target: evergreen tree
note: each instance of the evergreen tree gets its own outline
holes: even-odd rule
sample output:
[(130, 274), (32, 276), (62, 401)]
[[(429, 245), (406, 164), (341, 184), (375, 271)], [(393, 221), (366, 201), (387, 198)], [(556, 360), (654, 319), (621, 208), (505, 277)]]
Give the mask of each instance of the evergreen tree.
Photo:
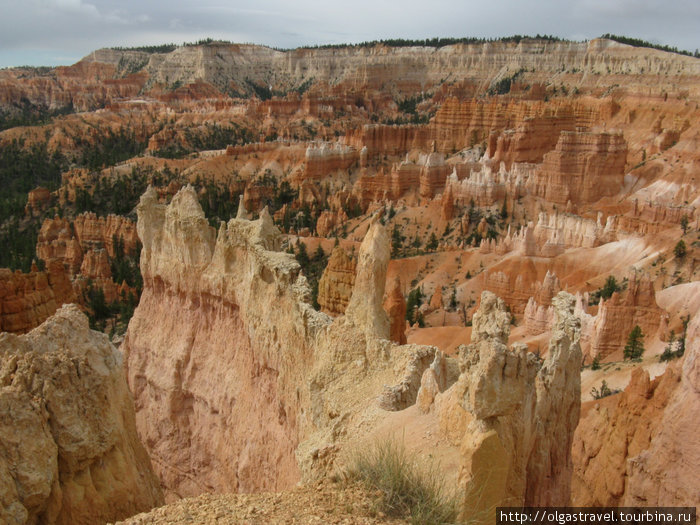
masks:
[(438, 246), (438, 240), (434, 232), (433, 232), (430, 237), (428, 242), (426, 245), (426, 249), (429, 251), (433, 251), (437, 250)]
[(319, 244), (313, 256), (313, 261), (315, 262), (319, 262), (323, 261), (325, 257), (325, 253), (320, 243)]
[(296, 244), (296, 252), (295, 256), (302, 269), (307, 267), (310, 263), (310, 259), (307, 252), (306, 245), (299, 240), (298, 240)]
[(687, 253), (687, 248), (685, 243), (683, 240), (679, 240), (677, 244), (675, 245), (674, 249), (674, 253), (675, 257), (680, 259), (684, 258)]
[(456, 309), (457, 305), (456, 288), (453, 288), (449, 303), (449, 307), (453, 310)]
[(418, 307), (422, 304), (423, 296), (422, 289), (419, 287), (411, 291), (408, 296), (407, 300), (406, 309), (406, 319), (412, 324), (417, 321), (417, 311)]
[(635, 359), (641, 357), (644, 351), (643, 340), (644, 335), (638, 324), (634, 327), (628, 336), (627, 342), (624, 348), (624, 359)]

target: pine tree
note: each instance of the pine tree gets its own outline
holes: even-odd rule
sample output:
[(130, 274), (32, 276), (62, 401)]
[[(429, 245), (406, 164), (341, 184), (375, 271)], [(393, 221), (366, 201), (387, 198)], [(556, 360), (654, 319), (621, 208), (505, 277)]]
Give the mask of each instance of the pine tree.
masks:
[(687, 248), (685, 243), (682, 239), (675, 245), (674, 249), (674, 253), (675, 257), (680, 259), (684, 258), (687, 253)]
[(433, 232), (430, 237), (428, 242), (426, 245), (426, 249), (429, 251), (433, 251), (437, 250), (438, 244), (438, 240), (434, 232)]
[(624, 359), (635, 359), (641, 357), (644, 351), (643, 340), (644, 335), (638, 324), (634, 327), (628, 336), (627, 342), (624, 348)]

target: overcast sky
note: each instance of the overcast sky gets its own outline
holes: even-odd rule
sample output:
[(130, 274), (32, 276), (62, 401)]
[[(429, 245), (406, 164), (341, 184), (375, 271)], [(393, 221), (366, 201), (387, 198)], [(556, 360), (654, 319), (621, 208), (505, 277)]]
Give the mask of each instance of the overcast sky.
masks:
[(104, 47), (180, 43), (209, 37), (237, 42), (249, 42), (287, 48), (310, 44), (345, 43), (391, 38), (459, 37), (463, 36), (494, 37), (516, 34), (551, 34), (572, 40), (583, 40), (609, 33), (630, 36), (693, 51), (700, 47), (700, 0), (410, 0), (392, 1), (370, 0), (346, 0), (342, 2), (306, 0), (260, 0), (254, 3), (235, 0), (203, 0), (193, 1), (163, 0), (0, 0), (0, 66), (73, 64), (92, 50)]

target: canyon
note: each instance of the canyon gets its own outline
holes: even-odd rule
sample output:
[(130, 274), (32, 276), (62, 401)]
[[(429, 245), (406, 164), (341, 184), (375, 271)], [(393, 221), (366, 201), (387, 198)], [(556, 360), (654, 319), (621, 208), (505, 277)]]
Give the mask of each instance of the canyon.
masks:
[(70, 67), (0, 70), (0, 117), (21, 115), (24, 105), (49, 119), (0, 130), (0, 146), (17, 166), (35, 166), (28, 192), (7, 183), (9, 204), (2, 209), (0, 233), (9, 247), (0, 276), (0, 436), (0, 516), (9, 523), (144, 523), (209, 519), (213, 510), (230, 520), (282, 519), (276, 511), (328, 514), (328, 500), (351, 521), (376, 523), (376, 490), (345, 484), (355, 451), (392, 441), (440, 466), (440, 477), (455, 496), (459, 520), (493, 524), (496, 506), (693, 506), (697, 504), (700, 316), (700, 153), (700, 59), (604, 39), (581, 42), (523, 39), (438, 46), (376, 44), (282, 50), (216, 41), (156, 50), (98, 49)]

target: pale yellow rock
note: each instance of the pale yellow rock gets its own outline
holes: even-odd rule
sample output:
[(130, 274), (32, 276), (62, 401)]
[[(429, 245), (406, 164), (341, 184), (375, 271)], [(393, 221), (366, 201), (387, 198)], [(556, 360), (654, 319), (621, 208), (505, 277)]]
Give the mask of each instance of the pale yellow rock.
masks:
[(75, 305), (65, 305), (40, 326), (24, 336), (0, 335), (0, 522), (11, 524), (37, 523), (48, 524), (95, 524), (126, 517), (162, 504), (163, 497), (149, 459), (136, 433), (133, 403), (122, 372), (121, 356), (105, 335), (90, 330), (87, 319)]

